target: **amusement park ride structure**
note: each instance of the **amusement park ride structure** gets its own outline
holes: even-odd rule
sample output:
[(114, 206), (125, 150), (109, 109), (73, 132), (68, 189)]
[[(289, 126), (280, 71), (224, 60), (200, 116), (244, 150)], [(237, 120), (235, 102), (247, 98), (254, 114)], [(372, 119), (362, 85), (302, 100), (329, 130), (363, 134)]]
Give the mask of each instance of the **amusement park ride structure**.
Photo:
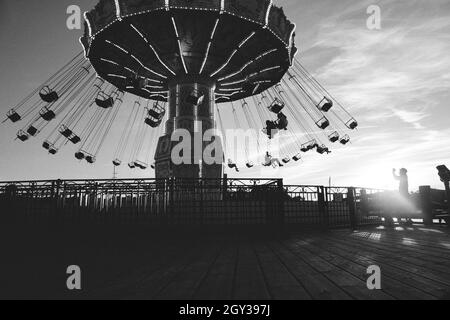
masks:
[[(279, 147), (285, 154), (283, 164), (301, 161), (303, 153), (315, 150), (321, 155), (331, 152), (317, 132), (323, 130), (329, 143), (346, 145), (351, 141), (347, 131), (357, 129), (358, 123), (343, 107), (296, 59), (295, 25), (288, 20), (283, 11), (268, 0), (100, 0), (96, 7), (85, 15), (85, 32), (80, 41), (85, 50), (7, 113), (7, 119), (16, 124), (24, 119), (31, 119), (17, 134), (17, 140), (26, 141), (38, 135), (56, 118), (61, 120), (42, 145), (51, 154), (56, 154), (63, 145), (70, 143), (80, 146), (75, 159), (94, 163), (121, 109), (127, 107), (128, 117), (113, 160), (114, 166), (121, 166), (126, 152), (131, 147), (131, 158), (128, 166), (132, 169), (155, 169), (156, 178), (221, 178), (225, 163), (208, 164), (202, 160), (203, 153), (192, 155), (191, 164), (175, 165), (170, 157), (175, 143), (171, 138), (176, 129), (185, 129), (193, 135), (204, 133), (219, 126), (219, 132), (225, 130), (224, 113), (230, 112), (236, 127), (264, 130), (268, 140), (285, 131), (290, 133), (289, 142)], [(141, 157), (145, 144), (149, 145), (147, 153), (155, 152), (154, 162)], [(246, 146), (246, 168), (254, 167)], [(236, 160), (228, 159), (228, 168), (238, 168)], [(219, 133), (212, 138), (222, 146), (222, 139)], [(259, 150), (264, 157), (268, 150)]]

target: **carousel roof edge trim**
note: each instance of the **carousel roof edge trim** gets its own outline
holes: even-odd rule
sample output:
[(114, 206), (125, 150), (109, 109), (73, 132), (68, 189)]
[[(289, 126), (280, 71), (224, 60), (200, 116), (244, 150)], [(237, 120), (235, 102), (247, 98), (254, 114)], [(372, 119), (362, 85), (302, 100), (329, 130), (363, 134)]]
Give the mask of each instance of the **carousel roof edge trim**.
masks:
[(144, 0), (140, 1), (139, 5), (133, 5), (124, 0), (100, 0), (98, 4), (90, 11), (84, 13), (85, 27), (84, 34), (80, 41), (84, 49), (85, 57), (89, 57), (89, 51), (92, 40), (101, 33), (111, 27), (114, 23), (119, 22), (128, 17), (144, 14), (155, 11), (175, 9), (190, 10), (216, 11), (220, 14), (229, 14), (254, 23), (267, 29), (279, 39), (286, 48), (292, 64), (297, 52), (295, 41), (296, 24), (288, 20), (282, 7), (276, 7), (271, 0), (240, 0), (233, 2), (226, 0)]

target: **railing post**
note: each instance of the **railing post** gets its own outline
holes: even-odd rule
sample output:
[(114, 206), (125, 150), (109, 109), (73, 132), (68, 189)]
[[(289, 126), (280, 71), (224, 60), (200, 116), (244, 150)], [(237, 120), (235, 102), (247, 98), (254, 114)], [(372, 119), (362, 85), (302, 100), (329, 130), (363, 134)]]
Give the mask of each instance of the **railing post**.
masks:
[(329, 223), (328, 218), (326, 207), (325, 190), (324, 186), (319, 186), (318, 188), (317, 186), (318, 206), (320, 218), (322, 225), (325, 229), (329, 227)]
[(227, 199), (227, 195), (228, 189), (227, 191), (228, 185), (228, 178), (227, 174), (225, 174), (223, 175), (222, 184), (222, 200), (226, 200)]
[(277, 183), (278, 189), (277, 206), (278, 210), (277, 215), (277, 222), (281, 228), (282, 227), (283, 227), (285, 223), (285, 192), (284, 188), (283, 179), (278, 179)]
[(349, 187), (347, 193), (347, 198), (349, 210), (350, 222), (350, 226), (353, 231), (357, 229), (358, 225), (357, 224), (356, 209), (355, 188), (351, 187)]
[(422, 217), (425, 225), (432, 225), (433, 223), (433, 209), (431, 193), (431, 187), (429, 186), (421, 186), (420, 188), (419, 186), (420, 198), (420, 206), (422, 210)]

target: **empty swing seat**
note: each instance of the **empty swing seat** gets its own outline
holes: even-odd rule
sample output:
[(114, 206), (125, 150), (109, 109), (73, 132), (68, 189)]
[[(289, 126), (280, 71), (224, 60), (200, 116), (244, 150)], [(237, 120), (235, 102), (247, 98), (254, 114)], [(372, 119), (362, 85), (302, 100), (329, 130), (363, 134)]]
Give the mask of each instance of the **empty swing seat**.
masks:
[(62, 125), (60, 128), (60, 132), (65, 138), (70, 139), (72, 137), (73, 133), (74, 132), (67, 127), (68, 126)]
[(350, 137), (347, 135), (345, 135), (345, 136), (341, 138), (340, 143), (343, 145), (347, 145), (350, 141)]
[(354, 119), (350, 119), (352, 120), (349, 120), (346, 124), (349, 129), (353, 130), (357, 128), (358, 126), (358, 122)]
[(139, 161), (136, 161), (134, 162), (136, 167), (142, 170), (146, 170), (148, 167), (148, 165), (144, 163)]
[(79, 151), (75, 153), (75, 158), (79, 160), (83, 160), (85, 157), (85, 156), (84, 152), (80, 151)]
[(54, 146), (50, 146), (49, 151), (50, 154), (53, 155), (57, 154), (58, 150), (58, 148), (57, 150)]
[(112, 162), (115, 167), (117, 167), (121, 165), (123, 163), (118, 159), (114, 159), (116, 160), (112, 160), (114, 161)]
[(95, 162), (96, 160), (94, 156), (90, 155), (87, 155), (85, 158), (86, 161), (90, 164), (96, 163)]
[(298, 154), (296, 155), (292, 158), (295, 162), (299, 162), (297, 161), (301, 160), (301, 156), (302, 155)]
[(247, 162), (246, 165), (247, 169), (248, 167), (249, 169), (254, 167), (254, 166), (253, 162)]
[(282, 160), (282, 161), (284, 164), (288, 164), (291, 160), (291, 158), (287, 157), (283, 159)]
[(324, 130), (329, 127), (330, 123), (328, 119), (325, 117), (323, 117), (323, 118), (319, 120), (316, 124), (319, 128)]
[(324, 97), (319, 103), (317, 106), (318, 109), (324, 112), (328, 112), (333, 106), (333, 104), (332, 100), (326, 97)]
[(21, 130), (17, 133), (17, 138), (23, 142), (27, 141), (29, 138), (28, 134), (25, 132)]
[(70, 141), (74, 144), (77, 144), (81, 142), (81, 138), (79, 136), (75, 135), (74, 135), (68, 140)]
[(269, 111), (274, 112), (272, 113), (278, 114), (284, 109), (285, 105), (280, 99), (276, 98), (275, 99), (269, 107)]
[(114, 103), (114, 99), (110, 96), (105, 93), (106, 92), (101, 91), (97, 96), (96, 100), (95, 101), (97, 105), (98, 106), (104, 109), (108, 109), (113, 107)]
[(35, 136), (38, 132), (38, 129), (32, 125), (27, 129), (27, 133), (31, 136)]
[(149, 109), (147, 113), (148, 117), (145, 119), (145, 123), (151, 127), (156, 128), (160, 126), (164, 117), (166, 113), (166, 110), (157, 102), (153, 105), (152, 109)]
[(339, 141), (340, 136), (338, 132), (335, 132), (328, 136), (330, 142), (334, 143), (338, 141)]
[(15, 123), (21, 120), (21, 116), (13, 109), (12, 109), (7, 113), (7, 117), (14, 123)]
[(160, 126), (162, 122), (162, 119), (156, 120), (155, 120), (151, 118), (146, 118), (145, 121), (146, 124), (153, 128), (156, 128)]
[(42, 145), (43, 148), (47, 150), (49, 150), (51, 145), (51, 143), (47, 141), (44, 141)]
[(39, 113), (42, 118), (47, 121), (51, 121), (51, 120), (55, 119), (56, 115), (54, 112), (54, 111), (47, 109), (49, 108), (43, 107), (45, 108), (41, 109), (40, 113)]
[(56, 102), (59, 98), (59, 97), (56, 91), (52, 90), (49, 86), (46, 86), (42, 88), (39, 93), (40, 97), (44, 102), (51, 103)]
[(155, 170), (156, 166), (156, 165), (154, 162), (151, 166), (151, 169)]
[(129, 168), (132, 169), (136, 168), (136, 164), (134, 162), (130, 162), (128, 165)]

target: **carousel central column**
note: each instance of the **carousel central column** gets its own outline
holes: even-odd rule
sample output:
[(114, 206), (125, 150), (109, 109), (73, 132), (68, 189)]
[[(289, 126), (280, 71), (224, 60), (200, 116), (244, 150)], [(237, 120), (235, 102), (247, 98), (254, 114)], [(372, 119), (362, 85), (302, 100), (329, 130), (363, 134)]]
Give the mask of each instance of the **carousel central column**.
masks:
[[(215, 83), (207, 78), (184, 76), (172, 80), (169, 84), (169, 97), (168, 110), (169, 118), (166, 124), (166, 133), (159, 140), (155, 158), (155, 166), (156, 178), (203, 178), (218, 179), (222, 178), (223, 168), (222, 144), (219, 136), (214, 135), (211, 141), (205, 141), (204, 136), (205, 132), (211, 129), (216, 129), (216, 123), (214, 114), (215, 98)], [(189, 158), (188, 163), (179, 164), (174, 162), (172, 155), (172, 151), (176, 145), (182, 143), (185, 145), (190, 143), (190, 155), (182, 154), (183, 158)], [(215, 152), (221, 160), (211, 164), (211, 160), (205, 161), (204, 154), (205, 148), (212, 143), (220, 148), (215, 148)], [(173, 138), (175, 133), (179, 133), (183, 130), (189, 132), (190, 141), (183, 141)]]

